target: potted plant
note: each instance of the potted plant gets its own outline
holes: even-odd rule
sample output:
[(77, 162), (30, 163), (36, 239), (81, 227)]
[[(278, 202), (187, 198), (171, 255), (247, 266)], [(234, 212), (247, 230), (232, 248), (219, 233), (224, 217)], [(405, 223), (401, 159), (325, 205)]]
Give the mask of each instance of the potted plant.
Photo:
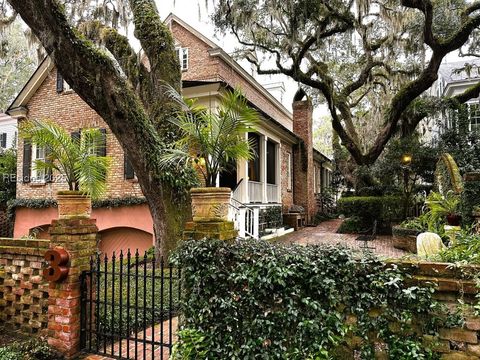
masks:
[(438, 218), (445, 217), (448, 225), (455, 226), (459, 226), (461, 222), (461, 215), (458, 213), (460, 201), (460, 197), (452, 191), (448, 191), (445, 197), (438, 193), (432, 192), (428, 197), (426, 202), (433, 216)]
[(181, 110), (176, 117), (169, 120), (180, 130), (180, 138), (175, 142), (173, 147), (166, 150), (164, 155), (161, 159), (161, 165), (166, 168), (172, 166), (194, 166), (203, 178), (205, 187), (191, 189), (192, 211), (194, 221), (212, 221), (228, 219), (228, 207), (231, 195), (231, 188), (215, 187), (218, 174), (225, 170), (229, 170), (236, 160), (251, 160), (255, 155), (250, 143), (247, 139), (246, 133), (253, 131), (259, 120), (258, 112), (249, 106), (246, 99), (240, 90), (226, 91), (221, 94), (218, 108), (212, 109), (196, 105), (194, 101), (184, 101), (178, 93), (172, 88), (167, 88), (170, 97), (181, 106)]
[(58, 124), (49, 120), (42, 121), (25, 121), (20, 128), (20, 136), (26, 141), (45, 149), (45, 160), (35, 160), (34, 165), (35, 169), (39, 169), (51, 174), (55, 171), (64, 178), (69, 190), (57, 192), (57, 199), (59, 218), (89, 217), (91, 212), (91, 200), (99, 197), (106, 191), (106, 177), (111, 158), (98, 155), (101, 146), (105, 146), (104, 135), (98, 128), (82, 129), (81, 133), (70, 134)]

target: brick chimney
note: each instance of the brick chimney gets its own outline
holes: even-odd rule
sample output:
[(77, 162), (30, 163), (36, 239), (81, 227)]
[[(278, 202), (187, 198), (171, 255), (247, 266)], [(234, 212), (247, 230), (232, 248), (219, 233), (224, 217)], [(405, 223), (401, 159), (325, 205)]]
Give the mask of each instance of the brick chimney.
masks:
[(296, 147), (294, 151), (294, 164), (293, 168), (294, 182), (293, 186), (294, 204), (303, 206), (307, 214), (307, 222), (311, 222), (316, 212), (316, 201), (314, 193), (314, 173), (313, 150), (313, 132), (312, 128), (313, 120), (312, 121), (313, 108), (312, 103), (303, 90), (299, 89), (294, 97), (293, 108), (293, 132), (303, 140)]

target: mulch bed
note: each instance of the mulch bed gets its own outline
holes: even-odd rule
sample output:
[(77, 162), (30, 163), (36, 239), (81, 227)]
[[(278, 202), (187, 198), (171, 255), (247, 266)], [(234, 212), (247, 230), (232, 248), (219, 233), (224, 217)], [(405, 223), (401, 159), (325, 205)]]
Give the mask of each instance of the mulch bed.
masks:
[(28, 340), (28, 337), (19, 334), (14, 332), (9, 332), (4, 330), (0, 330), (0, 347), (10, 344), (16, 341)]

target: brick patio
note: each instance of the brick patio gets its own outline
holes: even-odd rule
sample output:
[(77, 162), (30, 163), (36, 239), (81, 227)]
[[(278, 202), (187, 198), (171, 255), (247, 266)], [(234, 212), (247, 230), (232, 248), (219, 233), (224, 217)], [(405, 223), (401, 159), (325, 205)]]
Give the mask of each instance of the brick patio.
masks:
[[(129, 341), (129, 352), (127, 352), (127, 341), (123, 339), (122, 343), (118, 342), (114, 344), (114, 349), (113, 354), (118, 358), (121, 348), (121, 356), (130, 359), (135, 360), (135, 345), (134, 341)], [(152, 348), (150, 344), (146, 344), (145, 349), (146, 359), (153, 359), (158, 360), (162, 359), (166, 360), (169, 359), (169, 348), (165, 347), (155, 346), (153, 350), (154, 353), (152, 357)], [(144, 359), (144, 345), (140, 342), (143, 337), (143, 330), (137, 333), (138, 339), (139, 340), (137, 350), (137, 359)], [(113, 358), (103, 355), (85, 355), (81, 360), (109, 360)], [(163, 336), (164, 342), (167, 342), (169, 338), (169, 325), (167, 320), (163, 324)], [(175, 334), (178, 326), (178, 318), (172, 318), (172, 334), (173, 342), (175, 342), (176, 338)], [(159, 341), (160, 337), (161, 324), (157, 324), (155, 327), (153, 332), (155, 341)], [(152, 340), (152, 327), (146, 329), (146, 340)], [(111, 352), (111, 346), (107, 345), (107, 352)]]
[[(364, 244), (354, 239), (359, 235), (353, 234), (338, 234), (336, 231), (343, 220), (337, 219), (321, 222), (317, 227), (306, 227), (297, 231), (284, 236), (277, 240), (276, 243), (281, 244), (289, 244), (294, 243), (303, 245), (324, 244), (340, 244), (357, 249), (358, 249)], [(402, 250), (393, 247), (393, 238), (390, 236), (383, 236), (379, 235), (374, 241), (369, 243), (369, 246), (374, 247), (373, 251), (379, 256), (387, 258), (398, 258), (412, 254)]]

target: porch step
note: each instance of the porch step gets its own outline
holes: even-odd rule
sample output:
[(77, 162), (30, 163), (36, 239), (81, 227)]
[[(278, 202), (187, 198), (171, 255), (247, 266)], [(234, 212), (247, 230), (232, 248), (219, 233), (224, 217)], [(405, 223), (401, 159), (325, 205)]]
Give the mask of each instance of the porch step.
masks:
[(294, 231), (293, 227), (288, 229), (282, 228), (279, 229), (275, 229), (278, 230), (273, 232), (273, 233), (266, 235), (260, 238), (263, 240), (268, 240), (285, 235)]

